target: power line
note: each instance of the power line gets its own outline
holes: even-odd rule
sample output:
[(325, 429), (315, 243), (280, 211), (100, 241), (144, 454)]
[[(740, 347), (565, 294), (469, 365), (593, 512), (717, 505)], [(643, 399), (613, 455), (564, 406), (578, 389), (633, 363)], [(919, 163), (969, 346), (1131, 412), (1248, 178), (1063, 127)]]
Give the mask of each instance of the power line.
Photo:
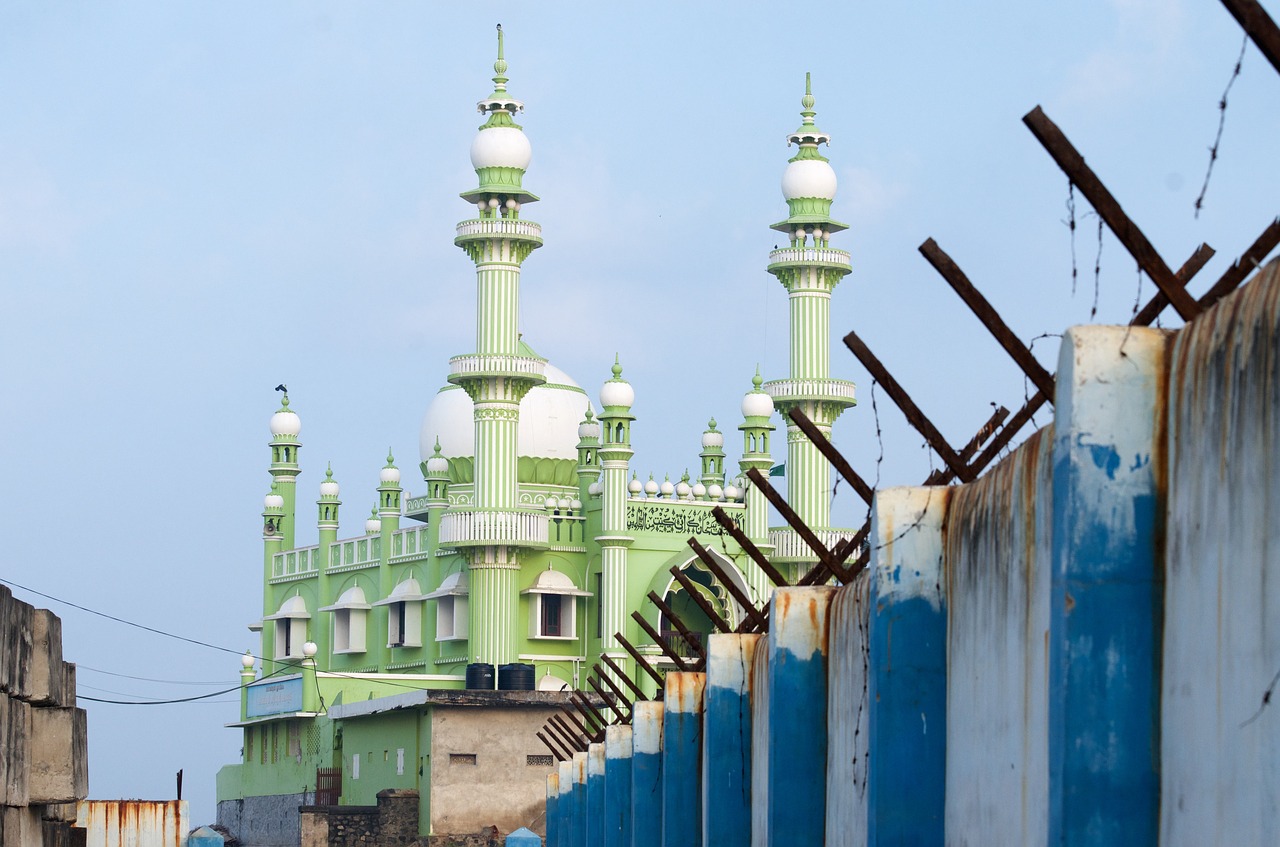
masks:
[(19, 584), (0, 576), (0, 583), (28, 592), (52, 601), (116, 622), (160, 635), (200, 646), (233, 654), (238, 656), (245, 655), (242, 651), (224, 647), (196, 639), (190, 638), (134, 622), (69, 601), (54, 596)]
[[(148, 706), (153, 705), (165, 705), (191, 703), (204, 700), (246, 688), (247, 684), (242, 683), (219, 691), (189, 697), (158, 700), (118, 700), (77, 695), (77, 700), (83, 700), (98, 703), (118, 705)], [(297, 670), (297, 665), (290, 665), (266, 675), (254, 682), (258, 682), (280, 674)]]
[(135, 680), (159, 683), (181, 685), (224, 685), (227, 680), (209, 681), (189, 681), (151, 678), (131, 675), (104, 670), (76, 662), (77, 669), (81, 671), (85, 670), (110, 676)]

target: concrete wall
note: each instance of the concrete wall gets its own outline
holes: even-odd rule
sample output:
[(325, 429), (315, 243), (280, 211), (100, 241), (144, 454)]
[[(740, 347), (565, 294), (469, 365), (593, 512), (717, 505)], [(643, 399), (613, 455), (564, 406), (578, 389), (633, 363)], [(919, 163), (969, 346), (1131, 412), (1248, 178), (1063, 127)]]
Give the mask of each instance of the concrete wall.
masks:
[[(546, 756), (547, 750), (534, 735), (558, 709), (554, 707), (480, 708), (434, 706), (431, 715), (431, 830), (432, 834), (475, 833), (491, 825), (506, 833), (524, 826), (540, 834), (545, 833), (545, 802), (546, 777), (556, 766), (528, 764), (528, 755)], [(450, 759), (453, 755), (475, 756), (475, 765)]]
[[(1064, 334), (1057, 372), (1054, 420), (974, 483), (953, 487), (880, 490), (873, 507), (869, 568), (841, 589), (779, 589), (771, 603), (769, 632), (755, 650), (749, 688), (751, 722), (708, 708), (703, 721), (727, 722), (743, 740), (735, 747), (719, 740), (719, 757), (743, 757), (750, 734), (750, 844), (913, 845), (1280, 844), (1280, 466), (1280, 260), (1179, 332), (1121, 327), (1076, 327)], [(699, 789), (704, 797), (722, 796), (731, 772), (708, 760)], [(560, 794), (557, 831), (574, 831), (586, 809), (567, 805)], [(720, 805), (707, 804), (698, 830), (712, 832)], [(725, 739), (724, 727), (703, 725), (703, 737)], [(815, 818), (824, 819), (825, 833), (802, 833)]]
[(75, 666), (63, 661), (60, 620), (48, 610), (35, 608), (13, 597), (8, 587), (0, 584), (0, 842), (7, 847), (37, 847), (67, 843), (75, 816), (75, 803), (87, 795), (87, 715), (75, 705)]
[(314, 792), (291, 794), (256, 796), (235, 800), (219, 801), (217, 808), (217, 820), (219, 825), (237, 837), (243, 844), (255, 847), (300, 847), (300, 807), (314, 802)]

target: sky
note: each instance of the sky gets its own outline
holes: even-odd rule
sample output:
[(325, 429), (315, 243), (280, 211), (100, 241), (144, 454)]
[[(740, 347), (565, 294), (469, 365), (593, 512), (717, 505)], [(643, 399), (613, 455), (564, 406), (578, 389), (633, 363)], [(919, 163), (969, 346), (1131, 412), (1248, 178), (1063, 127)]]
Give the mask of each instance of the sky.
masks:
[[(617, 353), (636, 392), (633, 468), (659, 477), (696, 466), (701, 431), (714, 415), (736, 462), (740, 401), (758, 364), (767, 379), (787, 374), (786, 293), (764, 269), (786, 211), (779, 186), (808, 71), (840, 187), (832, 215), (851, 226), (833, 245), (851, 251), (853, 271), (836, 290), (831, 311), (832, 375), (858, 383), (859, 403), (836, 424), (835, 442), (862, 475), (885, 486), (919, 483), (938, 461), (839, 340), (855, 329), (953, 444), (963, 444), (999, 402), (1015, 410), (1029, 391), (1020, 371), (915, 250), (930, 236), (950, 254), (1051, 372), (1064, 328), (1091, 320), (1097, 274), (1097, 322), (1123, 323), (1154, 289), (1077, 194), (1074, 290), (1067, 180), (1019, 120), (1042, 104), (1174, 269), (1203, 241), (1219, 252), (1190, 288), (1203, 292), (1277, 213), (1280, 79), (1251, 45), (1231, 91), (1218, 159), (1199, 218), (1193, 213), (1243, 33), (1212, 0), (1081, 0), (1075, 3), (777, 3), (517, 4), (374, 2), (54, 3), (10, 1), (0, 6), (0, 510), (6, 549), (0, 573), (20, 597), (61, 615), (66, 659), (78, 662), (80, 696), (128, 700), (185, 698), (237, 685), (238, 652), (259, 646), (246, 627), (261, 618), (261, 502), (268, 489), (268, 422), (283, 381), (302, 421), (299, 544), (315, 540), (310, 507), (328, 461), (343, 487), (343, 538), (360, 534), (389, 445), (414, 493), (421, 416), (447, 374), (447, 358), (474, 348), (474, 266), (452, 243), (454, 223), (471, 215), (458, 193), (476, 185), (467, 155), (493, 71), (496, 23), (503, 24), (511, 90), (534, 151), (525, 186), (543, 199), (521, 214), (542, 224), (545, 243), (523, 266), (523, 338), (595, 396)], [(214, 821), (214, 773), (240, 755), (237, 694), (163, 707), (88, 703), (91, 797), (169, 799), (180, 767), (195, 826)], [(222, 649), (164, 638), (32, 594), (33, 590)], [(835, 493), (834, 522), (858, 527), (866, 510), (844, 487)]]

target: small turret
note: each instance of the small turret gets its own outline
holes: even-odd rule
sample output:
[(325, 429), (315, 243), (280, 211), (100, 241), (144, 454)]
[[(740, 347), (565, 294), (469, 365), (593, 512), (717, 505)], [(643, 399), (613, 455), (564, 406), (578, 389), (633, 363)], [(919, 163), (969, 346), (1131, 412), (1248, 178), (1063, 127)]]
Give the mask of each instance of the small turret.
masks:
[(271, 463), (269, 471), (273, 479), (273, 486), (283, 499), (281, 516), (276, 525), (282, 537), (282, 544), (285, 549), (294, 547), (294, 534), (296, 494), (296, 480), (300, 472), (298, 453), (302, 445), (298, 438), (301, 426), (299, 416), (289, 406), (289, 399), (286, 391), (282, 398), (282, 407), (272, 415), (270, 422), (271, 442)]
[(335, 540), (339, 529), (339, 508), (341, 504), (339, 497), (340, 488), (333, 476), (331, 464), (327, 467), (325, 479), (320, 485), (319, 489), (320, 495), (317, 501), (317, 524), (320, 535), (320, 542), (322, 546), (326, 541), (326, 533), (330, 541)]
[(581, 499), (586, 500), (593, 484), (600, 478), (600, 461), (598, 453), (600, 442), (601, 425), (595, 418), (592, 407), (588, 404), (584, 417), (578, 428), (579, 441), (577, 446), (578, 464), (576, 469)]
[(400, 517), (402, 513), (402, 498), (403, 490), (400, 485), (401, 474), (394, 462), (394, 458), (389, 447), (387, 458), (387, 463), (380, 471), (379, 478), (377, 515), (383, 528), (390, 532), (398, 530)]
[(709, 490), (714, 486), (718, 488), (722, 486), (725, 478), (724, 463), (724, 436), (716, 427), (715, 419), (711, 418), (701, 440), (702, 450), (700, 454), (701, 462), (701, 474), (700, 481)]
[(432, 456), (423, 463), (424, 471), (424, 479), (427, 485), (428, 508), (443, 508), (448, 506), (448, 489), (450, 481), (448, 459), (443, 456), (440, 443), (437, 436)]

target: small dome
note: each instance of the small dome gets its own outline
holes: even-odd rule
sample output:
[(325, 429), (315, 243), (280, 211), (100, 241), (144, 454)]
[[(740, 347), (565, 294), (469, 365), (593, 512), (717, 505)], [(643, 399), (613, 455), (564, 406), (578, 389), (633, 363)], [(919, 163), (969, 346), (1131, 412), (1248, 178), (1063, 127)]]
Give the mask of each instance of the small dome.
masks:
[(741, 493), (737, 487), (731, 484), (724, 488), (723, 492), (726, 500), (732, 502), (738, 500)]
[(782, 191), (785, 199), (812, 198), (831, 200), (835, 198), (837, 187), (837, 176), (829, 163), (818, 159), (801, 159), (789, 163), (782, 177)]
[(575, 498), (570, 501), (569, 508), (574, 511), (578, 511), (582, 509), (582, 503), (579, 499)]
[(380, 472), (380, 480), (383, 484), (394, 485), (400, 483), (400, 471), (394, 467), (384, 467)]
[(241, 657), (242, 667), (247, 670), (251, 669), (255, 662), (254, 656), (248, 651)]
[(307, 658), (312, 658), (318, 653), (318, 645), (314, 642), (308, 641), (303, 644), (303, 655)]
[(712, 484), (707, 488), (706, 492), (710, 499), (719, 501), (725, 493), (719, 484)]
[(321, 497), (335, 498), (339, 496), (339, 484), (331, 479), (327, 479), (326, 481), (321, 483), (319, 487)]
[(771, 417), (774, 411), (774, 404), (771, 396), (763, 391), (756, 390), (748, 393), (743, 397), (741, 410), (744, 417)]
[(381, 520), (375, 517), (376, 518), (370, 518), (365, 521), (365, 533), (370, 535), (381, 533)]
[(588, 494), (591, 496), (599, 496), (602, 489), (600, 481), (595, 481), (590, 484), (588, 488)]
[(644, 490), (647, 495), (651, 497), (656, 495), (659, 490), (659, 485), (651, 476), (644, 486)]
[(719, 448), (723, 447), (724, 441), (723, 433), (708, 431), (703, 434), (701, 442), (703, 448)]
[(414, 578), (410, 577), (397, 584), (393, 589), (387, 600), (395, 602), (405, 599), (421, 599), (422, 592), (418, 581)]
[(634, 475), (628, 486), (629, 492), (634, 495), (639, 495), (643, 489), (643, 485)]
[(669, 497), (673, 494), (675, 487), (670, 481), (668, 477), (661, 485), (660, 488), (661, 494), (665, 497)]
[(600, 428), (599, 423), (593, 420), (588, 420), (579, 425), (578, 430), (579, 439), (598, 439), (600, 435)]
[(297, 436), (300, 432), (300, 418), (294, 411), (286, 409), (281, 409), (273, 414), (270, 420), (270, 431), (273, 436)]
[(701, 482), (693, 484), (691, 491), (695, 498), (702, 498), (706, 495), (707, 491), (706, 487)]
[(269, 494), (264, 497), (264, 507), (267, 509), (282, 509), (284, 505), (284, 498), (278, 494)]
[(684, 498), (690, 494), (691, 489), (688, 483), (683, 480), (675, 485), (675, 492), (679, 498)]
[(628, 408), (633, 405), (635, 397), (634, 388), (627, 382), (620, 379), (606, 381), (601, 388), (599, 396), (600, 402), (603, 407), (621, 407)]
[(442, 457), (438, 456), (427, 459), (427, 472), (433, 474), (448, 474), (448, 460)]
[(495, 167), (506, 167), (527, 170), (532, 155), (531, 144), (522, 130), (512, 127), (494, 126), (480, 130), (473, 141), (470, 151), (471, 165), (476, 169)]

